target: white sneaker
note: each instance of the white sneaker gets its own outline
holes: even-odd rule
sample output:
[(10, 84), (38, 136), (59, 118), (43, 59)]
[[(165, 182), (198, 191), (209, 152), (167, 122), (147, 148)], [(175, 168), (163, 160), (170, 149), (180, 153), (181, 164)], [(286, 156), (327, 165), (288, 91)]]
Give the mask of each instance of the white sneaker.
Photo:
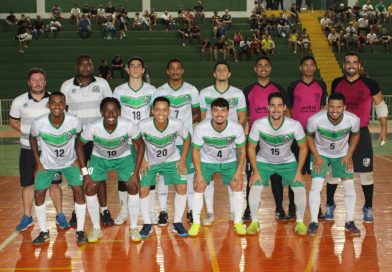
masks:
[(157, 225), (158, 223), (158, 219), (159, 221), (157, 214), (154, 212), (150, 212), (150, 217), (152, 226), (153, 225)]
[(97, 242), (99, 238), (103, 237), (101, 236), (103, 235), (101, 230), (99, 229), (93, 229), (91, 233), (88, 236), (88, 241), (91, 243)]
[(205, 219), (203, 220), (202, 221), (202, 225), (207, 226), (209, 226), (213, 224), (214, 220), (214, 214), (207, 213), (207, 215)]
[(117, 217), (114, 222), (116, 226), (117, 225), (122, 225), (126, 220), (127, 222), (128, 216), (128, 212), (126, 211), (120, 211), (119, 215)]
[(135, 229), (130, 229), (130, 237), (133, 242), (140, 242), (142, 239), (140, 235), (139, 231), (136, 227)]

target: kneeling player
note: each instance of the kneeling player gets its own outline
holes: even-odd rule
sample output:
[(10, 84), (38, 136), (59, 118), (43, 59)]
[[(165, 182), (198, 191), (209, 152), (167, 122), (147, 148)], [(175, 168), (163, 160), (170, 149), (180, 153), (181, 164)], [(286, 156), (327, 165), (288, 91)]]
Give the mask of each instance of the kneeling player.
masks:
[[(254, 122), (248, 139), (248, 156), (252, 167), (253, 173), (249, 183), (251, 187), (249, 198), (249, 202), (252, 218), (252, 222), (247, 229), (247, 234), (257, 234), (260, 229), (258, 219), (258, 213), (262, 189), (268, 185), (271, 175), (276, 174), (281, 175), (285, 186), (291, 186), (294, 193), (294, 201), (297, 208), (295, 232), (300, 235), (306, 235), (307, 229), (303, 221), (306, 204), (306, 194), (305, 189), (302, 183), (303, 178), (302, 174), (302, 170), (307, 154), (307, 148), (305, 135), (302, 126), (298, 121), (284, 116), (283, 114), (286, 109), (286, 105), (284, 97), (281, 93), (271, 93), (268, 97), (268, 103), (269, 115)], [(290, 148), (293, 141), (295, 139), (299, 147), (299, 157), (297, 162)], [(259, 142), (260, 150), (256, 155), (256, 147)]]
[(246, 156), (245, 141), (245, 136), (242, 126), (238, 123), (228, 119), (229, 113), (229, 104), (227, 100), (223, 98), (217, 98), (211, 104), (211, 113), (212, 119), (206, 119), (197, 126), (194, 132), (192, 144), (193, 144), (193, 161), (196, 173), (194, 183), (195, 192), (193, 202), (193, 223), (189, 231), (189, 236), (197, 236), (200, 229), (200, 216), (203, 206), (203, 195), (209, 182), (215, 173), (220, 173), (224, 184), (229, 185), (232, 190), (232, 198), (234, 213), (234, 226), (235, 232), (239, 235), (246, 235), (246, 230), (241, 219), (244, 198), (242, 194), (242, 188), (243, 182), (242, 169), (244, 165)]
[(318, 224), (317, 218), (320, 201), (320, 193), (323, 187), (324, 180), (328, 166), (331, 165), (333, 178), (340, 178), (343, 182), (345, 192), (344, 199), (346, 214), (345, 230), (354, 236), (359, 236), (360, 232), (355, 225), (353, 219), (355, 207), (356, 195), (353, 177), (354, 175), (352, 157), (360, 138), (359, 131), (360, 119), (350, 112), (345, 111), (345, 98), (343, 94), (339, 93), (334, 93), (329, 96), (327, 108), (327, 112), (323, 111), (316, 114), (309, 119), (307, 127), (307, 141), (312, 154), (311, 160), (312, 178), (312, 183), (311, 190), (309, 194), (309, 203), (311, 215), (311, 222), (308, 228), (308, 234), (313, 235), (317, 234)]
[[(77, 144), (77, 153), (79, 162), (82, 169), (87, 206), (93, 226), (93, 230), (88, 237), (88, 242), (96, 242), (102, 235), (100, 221), (99, 204), (97, 194), (100, 188), (106, 180), (109, 171), (116, 171), (119, 181), (126, 184), (128, 195), (128, 208), (130, 216), (130, 236), (132, 241), (137, 242), (142, 240), (137, 229), (137, 222), (139, 211), (139, 196), (138, 191), (139, 181), (139, 171), (144, 152), (144, 143), (141, 137), (139, 129), (136, 124), (126, 119), (120, 117), (121, 106), (119, 102), (116, 98), (108, 97), (102, 100), (100, 106), (100, 110), (103, 117), (89, 124), (82, 133), (80, 139)], [(93, 150), (91, 159), (88, 165), (88, 171), (86, 167), (83, 149), (83, 144), (93, 140)], [(129, 139), (132, 139), (132, 143), (136, 151), (136, 163), (132, 158), (129, 145)]]
[[(170, 101), (164, 97), (156, 97), (153, 102), (152, 111), (153, 117), (142, 120), (139, 125), (146, 147), (145, 157), (141, 167), (140, 200), (141, 210), (144, 222), (143, 228), (140, 232), (141, 238), (147, 238), (152, 231), (152, 227), (150, 213), (149, 191), (151, 186), (156, 184), (156, 177), (158, 173), (164, 177), (165, 185), (175, 185), (176, 193), (174, 203), (175, 212), (172, 231), (181, 236), (187, 236), (188, 234), (181, 221), (186, 205), (187, 179), (186, 161), (190, 146), (190, 133), (179, 119), (169, 118), (170, 114)], [(177, 137), (181, 137), (183, 141), (181, 156), (179, 150), (175, 144)]]
[[(77, 118), (64, 112), (66, 106), (65, 95), (59, 92), (53, 92), (49, 97), (48, 105), (51, 113), (44, 115), (33, 121), (31, 129), (30, 140), (31, 149), (34, 155), (36, 163), (35, 168), (36, 175), (34, 187), (35, 191), (35, 207), (37, 218), (41, 231), (38, 237), (33, 240), (33, 245), (41, 245), (50, 239), (49, 233), (46, 223), (46, 214), (45, 195), (56, 173), (62, 173), (66, 178), (73, 191), (77, 221), (77, 228), (76, 235), (78, 244), (88, 243), (84, 231), (84, 227), (86, 208), (82, 184), (82, 180), (76, 159), (75, 144), (75, 140), (81, 131), (81, 123)], [(38, 138), (39, 136), (42, 151), (40, 156), (38, 150)]]

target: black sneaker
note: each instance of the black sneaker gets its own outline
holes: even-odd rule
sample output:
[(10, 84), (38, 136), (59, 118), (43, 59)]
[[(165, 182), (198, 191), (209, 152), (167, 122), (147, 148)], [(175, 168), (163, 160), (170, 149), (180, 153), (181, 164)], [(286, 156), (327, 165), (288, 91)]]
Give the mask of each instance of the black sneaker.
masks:
[(284, 210), (283, 209), (281, 210), (276, 210), (275, 214), (275, 218), (281, 221), (287, 221), (288, 219), (288, 217), (286, 215)]
[(308, 227), (307, 232), (308, 235), (313, 236), (317, 234), (318, 228), (318, 224), (314, 222), (311, 222)]
[(144, 224), (140, 232), (140, 236), (143, 238), (145, 238), (149, 237), (150, 233), (152, 233), (153, 229), (152, 228), (152, 224)]
[(355, 225), (354, 221), (350, 221), (345, 223), (345, 231), (352, 236), (359, 236), (361, 235), (360, 231)]
[(187, 213), (186, 217), (188, 221), (192, 224), (193, 222), (193, 218), (192, 211), (191, 211), (187, 212)]
[(291, 206), (290, 204), (288, 211), (288, 215), (287, 216), (289, 220), (295, 220), (296, 218), (296, 207), (295, 205)]
[(84, 231), (77, 231), (76, 234), (77, 245), (78, 243), (79, 245), (88, 243), (88, 239), (87, 239)]
[(321, 208), (320, 206), (318, 216), (318, 220), (321, 221), (325, 220), (325, 215), (323, 213), (321, 209)]
[(112, 218), (109, 210), (104, 210), (102, 214), (101, 215), (101, 220), (104, 225), (109, 226), (113, 225), (114, 224), (114, 220)]
[(248, 222), (252, 221), (252, 217), (250, 211), (250, 209), (245, 209), (242, 219), (244, 222)]
[(167, 212), (163, 211), (162, 210), (159, 214), (158, 225), (161, 227), (167, 226), (168, 222), (168, 216)]
[(50, 238), (49, 231), (45, 232), (43, 232), (41, 231), (37, 237), (32, 241), (33, 245), (39, 246), (50, 240)]
[(77, 219), (75, 211), (73, 211), (72, 213), (71, 220), (70, 218), (69, 223), (70, 227), (76, 227), (77, 225)]
[(183, 237), (188, 236), (188, 231), (186, 230), (181, 222), (177, 222), (179, 223), (173, 223), (172, 230), (173, 233), (177, 233), (178, 235)]

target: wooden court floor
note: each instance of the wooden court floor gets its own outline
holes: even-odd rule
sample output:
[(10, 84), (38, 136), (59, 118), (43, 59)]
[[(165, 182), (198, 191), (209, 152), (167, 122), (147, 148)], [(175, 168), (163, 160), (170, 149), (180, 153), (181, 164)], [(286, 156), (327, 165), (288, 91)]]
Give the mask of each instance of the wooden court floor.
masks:
[[(215, 212), (216, 220), (213, 226), (203, 228), (199, 238), (180, 238), (172, 233), (170, 227), (165, 228), (155, 227), (155, 231), (148, 239), (136, 244), (131, 242), (128, 236), (128, 225), (103, 228), (104, 236), (98, 243), (77, 247), (75, 240), (75, 229), (61, 230), (55, 227), (55, 214), (53, 206), (48, 197), (48, 224), (52, 241), (43, 247), (34, 247), (31, 242), (39, 232), (38, 223), (23, 233), (13, 231), (23, 212), (18, 177), (0, 177), (1, 190), (0, 199), (0, 271), (165, 271), (388, 271), (392, 271), (392, 156), (375, 156), (375, 182), (374, 208), (375, 224), (363, 224), (362, 217), (363, 193), (356, 178), (357, 204), (355, 218), (362, 235), (356, 238), (345, 236), (344, 229), (344, 210), (342, 185), (338, 189), (335, 198), (337, 205), (334, 222), (320, 222), (319, 235), (314, 237), (299, 237), (294, 234), (294, 222), (281, 223), (274, 220), (274, 204), (270, 189), (264, 190), (262, 194), (263, 201), (260, 211), (261, 231), (258, 236), (239, 237), (234, 233), (232, 223), (228, 222), (228, 205), (226, 188), (220, 184), (216, 184), (215, 199)], [(108, 189), (108, 202), (114, 218), (118, 212), (118, 199), (114, 176), (111, 176)], [(71, 192), (64, 183), (64, 213), (69, 216), (73, 208)], [(173, 191), (169, 192), (169, 218), (173, 213)], [(309, 224), (309, 210), (307, 209), (304, 223)], [(86, 219), (86, 231), (91, 229), (90, 219)], [(322, 196), (325, 203), (325, 191)], [(309, 189), (309, 176), (307, 187)]]

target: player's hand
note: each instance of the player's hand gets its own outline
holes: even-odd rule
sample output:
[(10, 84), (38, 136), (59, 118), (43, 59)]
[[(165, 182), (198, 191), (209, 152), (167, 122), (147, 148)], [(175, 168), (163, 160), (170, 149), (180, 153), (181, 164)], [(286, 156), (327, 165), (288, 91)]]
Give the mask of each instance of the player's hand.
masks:
[(145, 176), (148, 169), (149, 170), (150, 170), (150, 166), (148, 162), (144, 159), (143, 160), (141, 164), (140, 171), (140, 176)]
[(318, 157), (314, 157), (314, 159), (312, 163), (312, 169), (316, 174), (317, 172), (317, 174), (322, 172), (322, 169), (325, 164), (325, 162), (321, 156), (316, 156)]
[(297, 172), (292, 183), (294, 187), (294, 185), (298, 182), (302, 182), (300, 183), (304, 184), (303, 180), (304, 180), (301, 170), (297, 171)]
[(176, 165), (177, 171), (179, 175), (186, 175), (187, 173), (186, 162), (181, 159), (176, 163)]
[(199, 192), (203, 190), (202, 189), (204, 186), (205, 188), (206, 182), (204, 178), (201, 174), (197, 174), (196, 172), (194, 179), (194, 188), (195, 192)]
[(347, 173), (348, 172), (350, 173), (353, 172), (353, 164), (352, 157), (347, 155), (343, 157), (342, 162), (345, 167)]
[(387, 132), (388, 131), (385, 130), (381, 131), (378, 138), (378, 142), (380, 146), (382, 146), (386, 143), (387, 139)]
[(258, 180), (261, 184), (262, 180), (261, 177), (259, 173), (254, 171), (251, 177), (250, 178), (249, 182), (249, 186), (253, 186)]
[(45, 171), (46, 173), (46, 170), (40, 161), (36, 163), (35, 166), (34, 177), (38, 176), (36, 175), (41, 171)]
[(85, 193), (88, 189), (88, 188), (92, 188), (96, 186), (96, 185), (92, 180), (90, 176), (91, 175), (87, 175), (83, 176), (83, 189)]
[(240, 172), (236, 172), (233, 177), (233, 181), (237, 183), (241, 183), (243, 182), (243, 178), (242, 171), (238, 171)]
[(130, 182), (131, 182), (137, 185), (138, 188), (140, 184), (140, 178), (138, 174), (136, 173), (134, 173), (131, 177), (129, 181)]

